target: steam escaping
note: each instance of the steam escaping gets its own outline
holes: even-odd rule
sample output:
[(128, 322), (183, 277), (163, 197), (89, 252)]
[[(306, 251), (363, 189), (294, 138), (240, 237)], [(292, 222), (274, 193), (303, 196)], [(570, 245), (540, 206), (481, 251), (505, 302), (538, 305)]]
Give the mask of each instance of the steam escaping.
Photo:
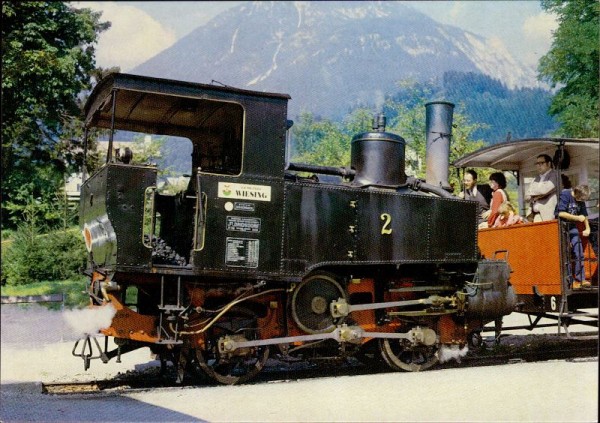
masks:
[(453, 359), (460, 363), (462, 357), (466, 356), (468, 352), (468, 347), (466, 344), (462, 349), (457, 345), (445, 346), (447, 345), (442, 345), (439, 351), (439, 362), (442, 363), (449, 361)]
[(375, 104), (375, 108), (376, 112), (383, 112), (383, 107), (385, 103), (385, 96), (382, 90), (375, 90), (374, 95)]
[(80, 337), (82, 337), (88, 334), (93, 335), (102, 329), (108, 328), (111, 324), (112, 320), (116, 313), (116, 310), (112, 304), (110, 304), (100, 307), (65, 311), (63, 316), (68, 325), (73, 329), (74, 334)]

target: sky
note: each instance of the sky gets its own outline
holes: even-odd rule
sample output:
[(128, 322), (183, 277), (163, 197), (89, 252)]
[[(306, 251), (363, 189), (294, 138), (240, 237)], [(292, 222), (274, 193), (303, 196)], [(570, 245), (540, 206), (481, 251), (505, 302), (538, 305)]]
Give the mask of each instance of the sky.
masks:
[[(72, 2), (73, 6), (90, 8), (95, 11), (103, 11), (102, 20), (112, 22), (111, 28), (100, 35), (97, 47), (97, 65), (103, 67), (120, 66), (122, 72), (126, 72), (154, 56), (220, 13), (243, 3), (238, 1), (213, 2), (209, 1), (125, 1), (107, 2)], [(558, 26), (555, 16), (545, 13), (542, 9), (539, 1), (532, 0), (488, 1), (406, 1), (400, 2), (411, 6), (439, 22), (459, 27), (490, 39), (501, 44), (512, 53), (516, 59), (536, 69), (539, 58), (547, 52), (551, 44), (552, 31)]]

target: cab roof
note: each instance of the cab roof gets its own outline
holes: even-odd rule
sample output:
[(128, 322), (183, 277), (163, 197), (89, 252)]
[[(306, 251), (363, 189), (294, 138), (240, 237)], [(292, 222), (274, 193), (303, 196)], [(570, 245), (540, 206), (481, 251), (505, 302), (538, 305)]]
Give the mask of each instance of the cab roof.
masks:
[[(243, 103), (250, 100), (279, 101), (287, 102), (291, 97), (287, 94), (271, 93), (246, 90), (231, 87), (188, 82), (120, 73), (114, 73), (101, 80), (92, 91), (84, 109), (86, 126), (105, 128), (111, 128), (112, 93), (116, 91), (118, 108), (115, 115), (115, 129), (164, 134), (182, 133), (194, 128), (207, 116), (211, 116), (221, 105), (216, 104), (211, 100), (219, 100)], [(191, 113), (201, 109), (203, 113), (194, 113), (195, 119), (190, 119)]]

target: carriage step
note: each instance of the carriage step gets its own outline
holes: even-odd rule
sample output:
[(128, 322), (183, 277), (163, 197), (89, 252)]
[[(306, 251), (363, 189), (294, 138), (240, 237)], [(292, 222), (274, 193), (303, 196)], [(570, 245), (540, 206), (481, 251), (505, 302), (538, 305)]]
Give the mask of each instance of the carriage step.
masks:
[(590, 286), (592, 287), (583, 288), (579, 288), (575, 289), (569, 288), (568, 291), (571, 294), (581, 294), (598, 293), (598, 286)]
[(598, 313), (586, 312), (573, 312), (571, 313), (566, 313), (562, 314), (562, 317), (575, 317), (573, 318), (581, 317), (585, 317), (598, 318)]

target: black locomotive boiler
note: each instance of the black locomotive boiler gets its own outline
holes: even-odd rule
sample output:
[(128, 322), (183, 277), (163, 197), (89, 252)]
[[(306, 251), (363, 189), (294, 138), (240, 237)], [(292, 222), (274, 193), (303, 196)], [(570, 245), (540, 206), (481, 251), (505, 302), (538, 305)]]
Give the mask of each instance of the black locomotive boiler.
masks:
[[(106, 163), (85, 181), (81, 194), (81, 225), (89, 255), (88, 288), (92, 307), (113, 307), (116, 312), (111, 324), (100, 332), (116, 341), (118, 348), (97, 355), (104, 361), (143, 346), (176, 365), (179, 379), (192, 361), (214, 380), (226, 384), (241, 383), (260, 372), (269, 356), (283, 360), (311, 360), (323, 358), (370, 357), (373, 350), (395, 370), (420, 371), (437, 363), (442, 348), (461, 349), (483, 325), (513, 311), (515, 297), (509, 282), (509, 269), (505, 260), (479, 259), (477, 245), (477, 204), (457, 199), (447, 192), (448, 148), (452, 123), (452, 103), (438, 102), (427, 104), (428, 181), (407, 177), (404, 170), (405, 139), (385, 131), (385, 117), (376, 116), (372, 131), (354, 136), (349, 169), (286, 162), (286, 148), (291, 122), (287, 120), (287, 95), (260, 92), (114, 73), (96, 85), (86, 106), (85, 128), (108, 128), (111, 135)], [(113, 135), (117, 130), (182, 138), (193, 145), (188, 187), (175, 195), (157, 190), (157, 167), (114, 154)], [(90, 338), (76, 354), (84, 358), (86, 369), (92, 357)]]

